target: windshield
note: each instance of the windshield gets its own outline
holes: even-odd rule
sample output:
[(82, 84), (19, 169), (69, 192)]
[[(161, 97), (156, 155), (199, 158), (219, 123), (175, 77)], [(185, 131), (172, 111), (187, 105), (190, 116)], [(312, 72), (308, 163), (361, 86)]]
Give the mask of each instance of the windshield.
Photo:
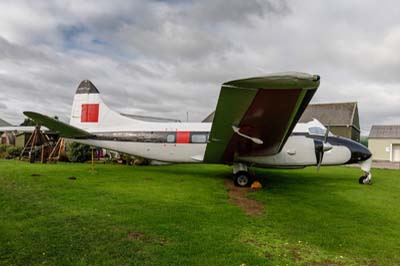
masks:
[(311, 136), (312, 135), (318, 135), (323, 136), (325, 135), (326, 129), (325, 128), (317, 127), (310, 127), (308, 130)]

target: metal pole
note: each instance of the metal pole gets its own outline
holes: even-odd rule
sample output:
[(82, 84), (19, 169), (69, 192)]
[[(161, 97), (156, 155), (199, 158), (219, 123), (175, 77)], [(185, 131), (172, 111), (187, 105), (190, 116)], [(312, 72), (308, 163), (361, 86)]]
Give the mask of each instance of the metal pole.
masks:
[(91, 169), (93, 173), (94, 170), (94, 150), (92, 147), (91, 152)]

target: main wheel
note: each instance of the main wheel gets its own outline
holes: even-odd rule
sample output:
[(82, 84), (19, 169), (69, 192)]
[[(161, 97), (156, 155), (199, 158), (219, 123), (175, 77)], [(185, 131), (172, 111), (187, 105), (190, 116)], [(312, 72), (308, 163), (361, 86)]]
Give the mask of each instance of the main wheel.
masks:
[(235, 185), (241, 187), (247, 187), (251, 185), (251, 178), (249, 173), (245, 171), (240, 171), (233, 175), (234, 183)]

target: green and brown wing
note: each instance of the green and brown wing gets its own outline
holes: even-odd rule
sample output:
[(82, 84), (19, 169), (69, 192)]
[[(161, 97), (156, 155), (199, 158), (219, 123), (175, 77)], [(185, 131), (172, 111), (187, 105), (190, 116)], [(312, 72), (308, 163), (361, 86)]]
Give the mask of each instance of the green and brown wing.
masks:
[(91, 134), (81, 129), (72, 126), (50, 117), (34, 112), (23, 112), (24, 114), (25, 115), (33, 120), (37, 123), (45, 126), (52, 131), (56, 133), (59, 133), (60, 136), (67, 138), (90, 138), (94, 136)]
[[(319, 76), (302, 73), (284, 73), (227, 82), (222, 85), (209, 139), (204, 158), (205, 163), (232, 163), (237, 156), (273, 155), (280, 152), (282, 148), (297, 122), (319, 86)], [(233, 127), (238, 127), (240, 134), (234, 132)], [(249, 138), (259, 140), (254, 141)]]

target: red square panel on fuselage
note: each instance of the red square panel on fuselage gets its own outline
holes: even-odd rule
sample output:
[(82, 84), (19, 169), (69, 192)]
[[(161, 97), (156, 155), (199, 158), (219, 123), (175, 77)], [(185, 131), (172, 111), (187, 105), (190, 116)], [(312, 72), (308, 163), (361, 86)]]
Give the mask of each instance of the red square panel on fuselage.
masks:
[(82, 104), (81, 115), (81, 122), (98, 122), (99, 112), (99, 104)]
[(188, 131), (178, 131), (176, 135), (177, 136), (176, 139), (176, 143), (189, 143), (190, 141), (190, 132)]

